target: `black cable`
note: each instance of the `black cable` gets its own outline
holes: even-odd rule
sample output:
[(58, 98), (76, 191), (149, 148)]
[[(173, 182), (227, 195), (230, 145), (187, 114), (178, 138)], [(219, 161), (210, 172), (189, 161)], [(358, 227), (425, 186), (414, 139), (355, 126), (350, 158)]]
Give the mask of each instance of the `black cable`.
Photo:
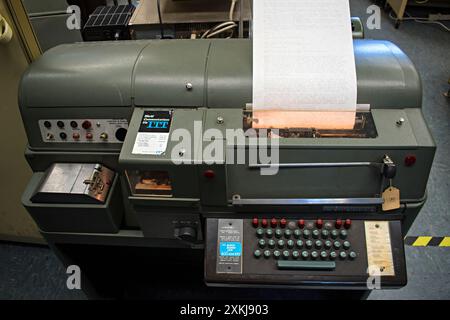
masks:
[(159, 20), (161, 36), (161, 39), (164, 39), (164, 33), (162, 17), (161, 12), (160, 4), (160, 0), (157, 0), (157, 7)]

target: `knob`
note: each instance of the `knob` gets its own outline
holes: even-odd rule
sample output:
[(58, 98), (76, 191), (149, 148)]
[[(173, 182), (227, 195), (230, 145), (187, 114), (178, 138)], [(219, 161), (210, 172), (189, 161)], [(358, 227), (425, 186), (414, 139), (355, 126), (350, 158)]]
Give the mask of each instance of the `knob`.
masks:
[(336, 229), (340, 229), (342, 226), (342, 221), (341, 219), (337, 219), (335, 223), (335, 227)]
[(322, 247), (322, 241), (321, 240), (317, 240), (315, 243), (315, 247), (318, 249), (321, 249)]
[(307, 239), (310, 237), (311, 233), (309, 230), (304, 230), (303, 232), (303, 236), (306, 240)]
[(298, 219), (298, 227), (302, 229), (304, 228), (305, 224), (305, 223), (304, 219), (300, 219), (299, 221)]
[(103, 132), (100, 136), (100, 139), (104, 140), (104, 141), (108, 139), (108, 134), (104, 132), (104, 134)]
[(292, 233), (292, 231), (288, 229), (287, 228), (284, 232), (284, 235), (286, 239), (289, 239), (291, 237)]
[(275, 248), (276, 242), (272, 239), (268, 241), (268, 247), (272, 249)]
[(336, 239), (338, 237), (339, 233), (337, 230), (332, 230), (331, 233), (331, 237), (332, 239)]
[(92, 123), (90, 121), (86, 120), (82, 123), (82, 128), (86, 130), (90, 129), (92, 127)]
[(287, 242), (287, 246), (290, 250), (291, 249), (293, 248), (295, 244), (293, 240), (288, 240)]
[(255, 228), (259, 226), (259, 222), (258, 218), (253, 218), (252, 221), (253, 228), (254, 226)]
[(345, 228), (348, 229), (351, 227), (352, 221), (350, 219), (346, 219), (344, 225)]
[(315, 229), (312, 231), (312, 235), (314, 239), (318, 239), (320, 234), (320, 231), (316, 229)]
[(329, 255), (330, 260), (335, 260), (337, 257), (337, 253), (335, 251), (331, 251)]
[(191, 242), (195, 242), (197, 239), (197, 233), (195, 228), (187, 226), (187, 227), (176, 228), (176, 237), (177, 238), (184, 241)]
[(351, 245), (349, 241), (344, 241), (343, 244), (343, 248), (346, 250), (350, 249)]
[(267, 219), (264, 218), (263, 220), (262, 218), (261, 225), (263, 228), (267, 228), (268, 224), (268, 223)]
[(275, 235), (277, 238), (281, 238), (283, 233), (281, 229), (276, 229), (275, 231)]
[(277, 250), (276, 249), (273, 253), (273, 255), (275, 259), (279, 259), (279, 258), (281, 254), (281, 252)]
[(270, 224), (271, 222), (271, 227), (273, 228), (277, 227), (278, 223), (277, 219), (273, 218), (272, 217)]
[(316, 227), (319, 229), (321, 229), (323, 226), (323, 220), (321, 219), (317, 219), (316, 223)]
[(54, 135), (52, 133), (48, 133), (46, 137), (47, 140), (53, 140), (54, 139)]
[(266, 241), (264, 239), (260, 239), (258, 242), (258, 246), (262, 249), (264, 249), (265, 245), (266, 245)]
[(284, 218), (282, 218), (280, 221), (280, 227), (284, 228), (285, 226), (286, 228), (287, 220)]
[(264, 234), (264, 230), (262, 228), (258, 228), (257, 230), (256, 228), (256, 235), (258, 238), (262, 238)]

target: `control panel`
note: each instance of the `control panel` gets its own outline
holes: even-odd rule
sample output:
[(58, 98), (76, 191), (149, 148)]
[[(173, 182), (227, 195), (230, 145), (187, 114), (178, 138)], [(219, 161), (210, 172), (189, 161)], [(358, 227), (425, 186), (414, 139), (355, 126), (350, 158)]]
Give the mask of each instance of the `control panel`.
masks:
[(228, 285), (248, 286), (257, 285), (315, 287), (346, 286), (366, 290), (372, 275), (379, 277), (381, 285), (386, 288), (400, 287), (406, 284), (406, 272), (400, 221), (369, 221), (346, 218), (326, 219), (271, 218), (271, 219), (256, 217), (252, 219), (207, 219), (206, 262), (206, 282), (211, 285)]
[(39, 120), (39, 125), (43, 141), (49, 143), (123, 143), (128, 129), (128, 121), (125, 119), (47, 119), (45, 120)]

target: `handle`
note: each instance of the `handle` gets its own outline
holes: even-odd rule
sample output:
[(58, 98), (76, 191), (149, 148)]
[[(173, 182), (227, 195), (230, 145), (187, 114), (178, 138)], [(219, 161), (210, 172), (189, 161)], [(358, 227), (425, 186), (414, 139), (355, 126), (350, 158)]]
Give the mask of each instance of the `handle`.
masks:
[(299, 198), (277, 199), (244, 199), (237, 196), (233, 196), (232, 203), (234, 206), (253, 205), (378, 205), (383, 204), (384, 200), (381, 198)]
[(9, 25), (4, 17), (0, 14), (0, 44), (5, 44), (10, 42), (12, 38), (13, 34), (12, 29)]

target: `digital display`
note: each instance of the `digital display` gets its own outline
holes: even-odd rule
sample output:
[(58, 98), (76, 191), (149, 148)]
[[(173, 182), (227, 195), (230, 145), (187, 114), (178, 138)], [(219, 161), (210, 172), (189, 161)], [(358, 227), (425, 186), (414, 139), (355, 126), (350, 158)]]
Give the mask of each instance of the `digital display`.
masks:
[(147, 129), (167, 129), (169, 126), (169, 120), (152, 120), (148, 121)]

